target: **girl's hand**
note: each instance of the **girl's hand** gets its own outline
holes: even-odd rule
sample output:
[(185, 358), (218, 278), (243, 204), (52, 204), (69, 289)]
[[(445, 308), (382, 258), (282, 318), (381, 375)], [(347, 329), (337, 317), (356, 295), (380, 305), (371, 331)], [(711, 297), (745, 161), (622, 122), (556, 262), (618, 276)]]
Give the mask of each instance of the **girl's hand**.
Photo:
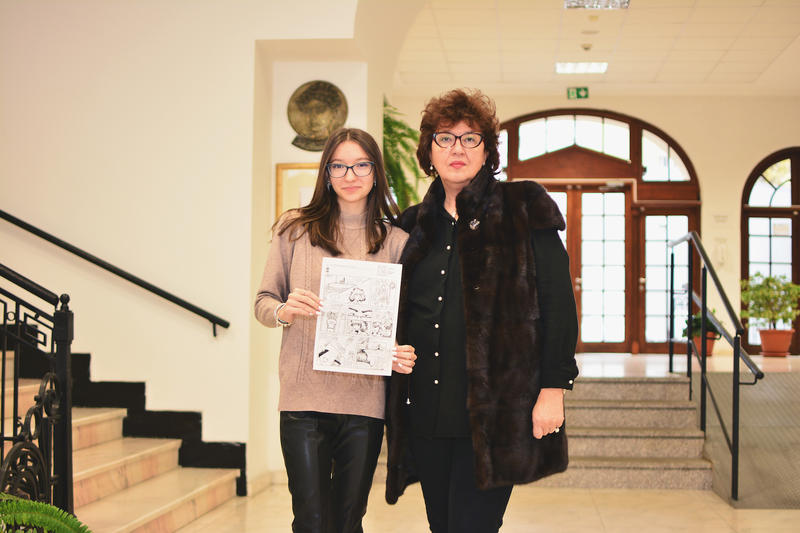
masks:
[(315, 317), (320, 314), (322, 303), (319, 298), (314, 292), (304, 289), (297, 288), (289, 293), (287, 300), (276, 316), (282, 320), (292, 323), (296, 318), (304, 318)]
[(407, 345), (395, 345), (393, 352), (393, 357), (392, 370), (402, 374), (410, 374), (412, 371), (417, 357), (413, 346)]

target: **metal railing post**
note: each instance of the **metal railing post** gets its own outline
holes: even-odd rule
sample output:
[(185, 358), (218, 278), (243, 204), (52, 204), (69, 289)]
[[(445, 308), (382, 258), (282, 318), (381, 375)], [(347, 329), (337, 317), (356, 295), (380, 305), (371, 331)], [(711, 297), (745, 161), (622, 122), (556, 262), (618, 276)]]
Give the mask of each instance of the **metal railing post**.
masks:
[[(687, 298), (687, 325), (691, 325), (692, 311), (693, 277), (693, 254), (691, 244), (687, 252), (688, 273), (687, 280), (687, 290), (686, 294)], [(692, 362), (691, 358), (692, 354), (692, 338), (687, 334), (686, 364), (687, 366), (687, 375), (690, 384), (689, 391), (689, 400), (692, 400), (692, 389), (691, 385), (692, 371)]]
[(704, 264), (701, 271), (701, 321), (700, 342), (701, 346), (700, 351), (701, 355), (700, 362), (701, 369), (700, 390), (700, 428), (704, 433), (706, 430), (707, 388), (707, 345), (706, 341), (707, 329), (706, 321), (707, 301), (707, 269)]
[(68, 309), (69, 296), (63, 293), (60, 298), (61, 307), (54, 312), (54, 320), (53, 338), (55, 345), (55, 363), (58, 387), (58, 409), (53, 438), (53, 476), (55, 480), (53, 502), (56, 506), (74, 515), (72, 457), (72, 430), (71, 409), (72, 405), (71, 346), (73, 335), (74, 317), (72, 311)]
[(739, 413), (740, 391), (740, 374), (739, 361), (741, 346), (741, 338), (744, 331), (738, 328), (734, 340), (733, 376), (732, 403), (731, 453), (731, 497), (733, 501), (738, 500), (739, 440)]
[(674, 249), (671, 249), (669, 267), (669, 277), (670, 281), (669, 288), (669, 312), (668, 335), (669, 372), (672, 373), (674, 370), (673, 360), (674, 354), (674, 320), (675, 316), (674, 293), (674, 257), (675, 259)]

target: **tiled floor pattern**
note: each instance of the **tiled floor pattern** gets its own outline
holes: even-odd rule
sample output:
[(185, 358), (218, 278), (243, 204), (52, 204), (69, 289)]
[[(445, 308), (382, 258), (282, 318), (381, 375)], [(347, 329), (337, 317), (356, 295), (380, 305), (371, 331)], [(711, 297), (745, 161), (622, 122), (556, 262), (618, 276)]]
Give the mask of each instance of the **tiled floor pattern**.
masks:
[[(530, 485), (515, 487), (500, 533), (797, 533), (800, 522), (800, 510), (740, 510), (731, 507), (711, 491), (675, 491), (600, 489), (543, 489)], [(289, 532), (292, 518), (290, 498), (286, 486), (273, 486), (254, 496), (234, 499), (182, 529), (180, 533), (256, 533)], [(395, 506), (387, 505), (383, 498), (383, 484), (375, 484), (363, 528), (366, 533), (420, 533), (428, 530), (421, 494), (418, 485), (411, 486)]]

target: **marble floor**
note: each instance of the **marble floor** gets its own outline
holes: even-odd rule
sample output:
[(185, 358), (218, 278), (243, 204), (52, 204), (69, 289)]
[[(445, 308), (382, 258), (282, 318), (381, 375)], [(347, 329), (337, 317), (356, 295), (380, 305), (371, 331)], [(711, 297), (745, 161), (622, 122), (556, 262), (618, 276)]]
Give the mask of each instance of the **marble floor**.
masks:
[[(663, 490), (577, 489), (538, 488), (533, 484), (514, 488), (501, 533), (527, 533), (546, 532), (569, 533), (691, 533), (784, 533), (800, 531), (800, 509), (735, 509), (712, 491)], [(244, 498), (237, 498), (182, 529), (180, 533), (228, 533), (289, 532), (292, 518), (290, 499), (286, 485), (274, 485), (257, 494)], [(383, 497), (384, 484), (376, 484), (373, 488), (364, 527), (366, 533), (412, 533), (428, 531), (421, 494), (418, 485), (411, 486), (396, 505), (387, 505)], [(659, 376), (668, 373), (668, 359), (665, 355), (586, 354), (578, 357), (582, 375), (588, 377)], [(756, 356), (752, 359), (766, 372), (800, 372), (800, 355), (783, 358), (767, 358)], [(716, 355), (707, 360), (710, 372), (729, 372), (732, 367), (732, 356)], [(675, 358), (675, 370), (685, 369), (685, 356)]]

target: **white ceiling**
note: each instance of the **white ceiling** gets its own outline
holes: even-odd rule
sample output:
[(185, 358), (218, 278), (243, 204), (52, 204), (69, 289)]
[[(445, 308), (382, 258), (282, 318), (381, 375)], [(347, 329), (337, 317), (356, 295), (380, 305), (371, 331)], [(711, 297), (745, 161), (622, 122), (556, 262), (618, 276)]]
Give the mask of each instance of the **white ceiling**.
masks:
[[(477, 87), (495, 93), (562, 93), (567, 86), (588, 85), (594, 93), (646, 93), (763, 95), (770, 94), (800, 96), (800, 0), (631, 0), (628, 10), (563, 9), (563, 0), (428, 0), (409, 30), (399, 55), (393, 90), (398, 94), (426, 93), (456, 86)], [(555, 75), (556, 61), (608, 61), (606, 74), (584, 75)]]

